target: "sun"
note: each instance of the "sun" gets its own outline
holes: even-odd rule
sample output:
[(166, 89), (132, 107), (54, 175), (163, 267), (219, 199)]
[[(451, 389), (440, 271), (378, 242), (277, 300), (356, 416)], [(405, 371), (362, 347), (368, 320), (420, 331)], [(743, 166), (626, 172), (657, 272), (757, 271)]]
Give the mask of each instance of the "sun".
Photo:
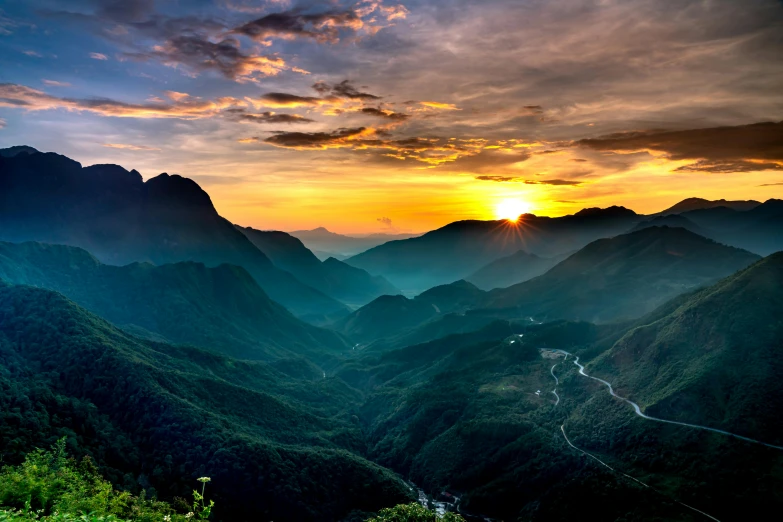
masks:
[(530, 210), (530, 205), (524, 200), (516, 198), (507, 198), (498, 202), (495, 208), (496, 219), (505, 219), (509, 221), (516, 222), (520, 215), (528, 213)]

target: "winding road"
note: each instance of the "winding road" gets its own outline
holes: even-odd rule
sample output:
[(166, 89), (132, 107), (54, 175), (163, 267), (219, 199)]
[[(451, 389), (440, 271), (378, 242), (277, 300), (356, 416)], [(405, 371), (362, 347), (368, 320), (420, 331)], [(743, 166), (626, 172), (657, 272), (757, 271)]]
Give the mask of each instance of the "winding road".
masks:
[[(662, 419), (650, 416), (642, 412), (639, 405), (628, 399), (617, 394), (610, 383), (597, 377), (594, 377), (585, 373), (583, 365), (579, 363), (579, 357), (575, 356), (574, 364), (579, 367), (579, 374), (590, 379), (600, 382), (606, 386), (612, 396), (625, 402), (631, 405), (637, 415), (645, 419), (657, 422), (682, 426), (691, 428), (704, 430), (732, 437), (748, 442), (783, 451), (783, 446), (775, 445), (733, 433), (727, 431), (700, 425)], [(563, 350), (557, 349), (552, 351), (564, 354), (567, 357), (572, 354)], [(555, 377), (557, 385), (557, 377)]]
[(559, 381), (557, 377), (554, 373), (554, 368), (560, 363), (555, 363), (550, 370), (551, 375), (553, 376), (556, 382), (555, 388), (550, 392), (555, 395), (556, 399), (557, 399), (555, 405), (556, 406), (560, 403), (560, 398), (556, 391), (559, 384)]
[(612, 467), (595, 456), (574, 445), (568, 438), (564, 430), (564, 425), (561, 425), (560, 429), (565, 439), (569, 446), (590, 458), (591, 458), (610, 470), (623, 476), (646, 488), (650, 489), (655, 492), (662, 495), (676, 503), (717, 522), (720, 522), (720, 520), (704, 512), (689, 505), (672, 498), (649, 485), (627, 474)]

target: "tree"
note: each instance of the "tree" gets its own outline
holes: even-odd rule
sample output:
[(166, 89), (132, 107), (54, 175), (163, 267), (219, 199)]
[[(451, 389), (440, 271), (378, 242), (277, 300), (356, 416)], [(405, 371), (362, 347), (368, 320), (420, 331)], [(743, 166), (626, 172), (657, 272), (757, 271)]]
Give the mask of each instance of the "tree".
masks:
[(446, 513), (441, 517), (417, 503), (412, 503), (398, 505), (392, 508), (386, 508), (380, 511), (378, 516), (367, 520), (366, 522), (464, 522), (464, 518), (459, 515), (452, 513)]

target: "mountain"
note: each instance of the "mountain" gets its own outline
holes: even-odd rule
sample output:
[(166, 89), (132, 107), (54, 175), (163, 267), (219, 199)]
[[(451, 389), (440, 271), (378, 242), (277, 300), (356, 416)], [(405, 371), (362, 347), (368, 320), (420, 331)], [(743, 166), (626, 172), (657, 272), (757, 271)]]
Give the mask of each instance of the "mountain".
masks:
[(708, 232), (710, 237), (718, 241), (763, 255), (768, 255), (783, 249), (783, 200), (771, 199), (749, 210), (739, 211), (724, 207), (696, 210), (681, 214)]
[(360, 413), (372, 459), (409, 477), (427, 493), (459, 495), (461, 510), (501, 520), (703, 520), (707, 516), (720, 520), (761, 519), (783, 506), (783, 452), (721, 433), (640, 418), (630, 405), (611, 396), (605, 385), (580, 375), (572, 354), (566, 359), (540, 347), (565, 349), (579, 356), (588, 374), (612, 382), (617, 393), (637, 402), (648, 416), (716, 428), (782, 446), (783, 385), (778, 377), (783, 369), (778, 350), (783, 340), (783, 324), (779, 311), (783, 306), (783, 253), (778, 253), (706, 288), (676, 298), (631, 324), (598, 325), (559, 321), (517, 329), (500, 321), (482, 331), (452, 336), (388, 352), (363, 352), (337, 369), (338, 376), (367, 395)]
[(543, 275), (526, 282), (504, 289), (494, 290), (488, 293), (482, 303), (486, 308), (503, 309), (517, 317), (533, 316), (540, 320), (573, 319), (602, 322), (639, 317), (652, 310), (674, 296), (713, 282), (755, 262), (760, 257), (743, 250), (722, 245), (681, 228), (652, 227), (616, 237), (595, 241), (563, 261)]
[(684, 216), (675, 214), (654, 217), (650, 219), (641, 222), (629, 231), (633, 232), (653, 227), (660, 227), (681, 228), (705, 237), (709, 237), (711, 232), (704, 229)]
[(260, 360), (307, 356), (318, 362), (326, 362), (347, 349), (347, 345), (338, 335), (300, 321), (266, 295), (247, 271), (240, 267), (229, 265), (208, 268), (201, 263), (187, 262), (157, 266), (147, 263), (136, 263), (121, 267), (102, 264), (85, 250), (75, 247), (34, 243), (15, 244), (0, 242), (0, 279), (10, 283), (31, 285), (59, 291), (83, 307), (121, 327), (141, 335), (155, 334), (160, 339), (214, 348), (233, 357)]
[(0, 157), (5, 157), (10, 158), (14, 157), (18, 155), (29, 154), (34, 154), (39, 152), (38, 150), (28, 146), (12, 146), (4, 149), (0, 149)]
[(372, 276), (365, 271), (346, 264), (334, 258), (330, 258), (322, 262), (298, 239), (284, 232), (272, 231), (261, 231), (251, 228), (237, 227), (256, 247), (269, 257), (276, 266), (291, 273), (301, 281), (332, 297), (350, 305), (360, 306), (382, 295), (391, 295), (400, 294), (398, 290), (382, 277)]
[(708, 288), (699, 291), (682, 300), (667, 304), (657, 315), (662, 316), (632, 329), (609, 350), (589, 365), (596, 375), (613, 380), (618, 392), (638, 402), (648, 415), (716, 427), (783, 446), (783, 418), (781, 414), (783, 383), (779, 378), (783, 365), (778, 353), (783, 333), (783, 251), (764, 259)]
[(739, 211), (745, 211), (750, 210), (760, 205), (760, 202), (753, 200), (743, 200), (731, 201), (723, 199), (719, 200), (709, 200), (693, 197), (681, 201), (669, 208), (656, 214), (662, 216), (673, 214), (679, 214), (695, 210), (700, 210), (720, 207), (724, 207)]
[(334, 233), (322, 227), (311, 230), (302, 230), (290, 232), (291, 235), (301, 240), (310, 250), (322, 252), (335, 257), (355, 255), (366, 250), (390, 241), (406, 239), (417, 236), (417, 234), (394, 234), (378, 233), (366, 235), (345, 235)]
[(542, 274), (564, 259), (564, 255), (551, 258), (542, 258), (533, 254), (529, 254), (522, 249), (511, 255), (495, 260), (468, 276), (466, 280), (484, 290), (490, 290), (496, 288), (503, 288), (526, 281)]
[(145, 182), (136, 170), (128, 171), (118, 165), (95, 165), (83, 168), (78, 162), (57, 154), (36, 152), (0, 158), (0, 240), (16, 242), (33, 241), (71, 245), (85, 248), (105, 263), (116, 264), (144, 261), (161, 264), (183, 261), (199, 261), (211, 266), (227, 263), (244, 267), (270, 296), (301, 317), (338, 313), (346, 309), (341, 303), (302, 283), (290, 274), (278, 268), (239, 231), (217, 213), (208, 195), (193, 181), (177, 175), (162, 174)]
[(632, 211), (619, 206), (605, 209), (585, 209), (573, 215), (558, 218), (538, 217), (530, 214), (521, 216), (519, 222), (501, 221), (459, 221), (415, 238), (387, 243), (348, 259), (347, 263), (377, 275), (382, 275), (405, 292), (417, 293), (428, 288), (466, 277), (493, 261), (513, 254), (522, 249), (537, 256), (550, 257), (573, 251), (596, 239), (622, 233), (641, 219)]
[(338, 379), (315, 375), (305, 378), (288, 374), (286, 366), (240, 361), (194, 348), (144, 341), (121, 331), (50, 290), (0, 284), (0, 445), (4, 462), (20, 462), (22, 454), (64, 436), (73, 455), (89, 455), (114, 485), (169, 499), (189, 496), (196, 477), (211, 476), (210, 497), (216, 501), (215, 520), (264, 520), (299, 521), (342, 520), (351, 510), (370, 511), (413, 499), (409, 487), (395, 475), (361, 456), (364, 451), (361, 430), (352, 414), (361, 403), (361, 395)]
[(433, 318), (464, 309), (470, 304), (476, 302), (485, 293), (467, 281), (458, 281), (454, 283), (433, 288), (411, 299), (401, 295), (383, 296), (373, 301), (334, 323), (331, 327), (355, 341), (363, 343), (402, 333), (419, 326)]

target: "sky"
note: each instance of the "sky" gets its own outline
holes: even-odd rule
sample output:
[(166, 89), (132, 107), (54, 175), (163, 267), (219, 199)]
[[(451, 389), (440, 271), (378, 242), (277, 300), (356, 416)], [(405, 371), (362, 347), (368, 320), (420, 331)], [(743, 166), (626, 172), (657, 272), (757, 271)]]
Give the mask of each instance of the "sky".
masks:
[(783, 4), (780, 0), (325, 0), (0, 0), (0, 146), (25, 145), (66, 155), (84, 164), (116, 163), (150, 178), (164, 172), (191, 177), (207, 190), (220, 214), (236, 223), (262, 229), (295, 230), (323, 226), (342, 233), (423, 232), (460, 219), (496, 219), (521, 211), (557, 217), (587, 207), (622, 205), (641, 213), (657, 212), (687, 197), (764, 200), (783, 197)]

